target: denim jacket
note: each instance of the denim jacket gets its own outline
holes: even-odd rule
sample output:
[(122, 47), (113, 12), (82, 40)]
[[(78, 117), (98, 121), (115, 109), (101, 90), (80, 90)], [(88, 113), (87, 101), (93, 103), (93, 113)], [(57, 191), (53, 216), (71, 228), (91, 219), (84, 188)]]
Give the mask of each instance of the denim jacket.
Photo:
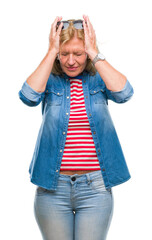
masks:
[[(41, 103), (42, 115), (42, 122), (38, 134), (32, 159), (29, 167), (30, 179), (32, 183), (47, 189), (50, 190), (57, 190), (58, 178), (60, 173), (60, 169), (67, 133), (70, 114), (70, 83), (69, 78), (65, 73), (63, 77), (51, 74), (50, 75), (44, 92), (38, 92), (31, 88), (26, 81), (23, 84), (21, 89), (18, 93), (20, 99), (27, 105), (33, 107)], [(122, 183), (130, 179), (130, 174), (125, 159), (113, 122), (108, 109), (108, 100), (111, 100), (117, 103), (124, 103), (132, 97), (134, 91), (128, 79), (123, 89), (120, 91), (115, 92), (108, 89), (99, 74), (97, 72), (93, 77), (84, 71), (81, 76), (86, 110), (99, 162), (106, 189), (107, 189)]]

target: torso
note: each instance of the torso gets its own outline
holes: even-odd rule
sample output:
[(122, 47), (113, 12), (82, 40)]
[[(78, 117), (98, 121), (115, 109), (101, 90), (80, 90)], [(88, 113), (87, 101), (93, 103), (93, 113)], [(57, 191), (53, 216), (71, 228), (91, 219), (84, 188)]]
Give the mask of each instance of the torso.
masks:
[(60, 171), (60, 174), (71, 175), (78, 174), (81, 175), (79, 174), (84, 174), (95, 171), (93, 170), (84, 170), (86, 171), (80, 170), (72, 171), (68, 170), (70, 171)]
[(65, 175), (84, 174), (88, 173), (93, 172), (100, 169), (100, 167), (92, 135), (88, 118), (86, 111), (83, 91), (82, 84), (82, 79), (72, 79), (71, 77), (70, 82), (71, 97), (70, 108), (70, 113), (69, 122), (66, 140), (61, 164), (60, 173)]

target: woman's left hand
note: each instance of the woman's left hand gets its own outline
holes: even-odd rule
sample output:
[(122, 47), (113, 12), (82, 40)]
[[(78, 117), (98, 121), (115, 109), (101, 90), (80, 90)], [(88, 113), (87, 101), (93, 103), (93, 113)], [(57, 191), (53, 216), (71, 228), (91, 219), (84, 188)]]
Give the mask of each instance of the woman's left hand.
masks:
[(84, 15), (83, 16), (84, 20), (83, 23), (85, 38), (85, 51), (90, 59), (93, 60), (96, 55), (98, 54), (98, 50), (96, 44), (96, 39), (95, 30), (94, 30), (92, 25), (90, 21), (88, 16)]

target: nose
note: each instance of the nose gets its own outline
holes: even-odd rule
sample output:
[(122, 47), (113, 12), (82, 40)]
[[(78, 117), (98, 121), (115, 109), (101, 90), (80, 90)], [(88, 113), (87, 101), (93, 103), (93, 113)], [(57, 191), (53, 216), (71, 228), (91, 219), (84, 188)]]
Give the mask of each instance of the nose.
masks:
[(74, 54), (69, 54), (68, 63), (69, 65), (73, 65), (75, 63), (75, 59), (73, 55)]

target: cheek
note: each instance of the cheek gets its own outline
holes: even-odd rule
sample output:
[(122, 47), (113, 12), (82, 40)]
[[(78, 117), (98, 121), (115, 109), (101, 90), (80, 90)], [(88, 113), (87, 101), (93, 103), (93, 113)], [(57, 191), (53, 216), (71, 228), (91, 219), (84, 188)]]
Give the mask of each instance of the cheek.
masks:
[(87, 63), (87, 62), (86, 58), (82, 60), (81, 63), (80, 63), (82, 67), (85, 67)]
[(64, 67), (65, 63), (65, 61), (61, 60), (60, 61), (60, 66), (63, 67)]

